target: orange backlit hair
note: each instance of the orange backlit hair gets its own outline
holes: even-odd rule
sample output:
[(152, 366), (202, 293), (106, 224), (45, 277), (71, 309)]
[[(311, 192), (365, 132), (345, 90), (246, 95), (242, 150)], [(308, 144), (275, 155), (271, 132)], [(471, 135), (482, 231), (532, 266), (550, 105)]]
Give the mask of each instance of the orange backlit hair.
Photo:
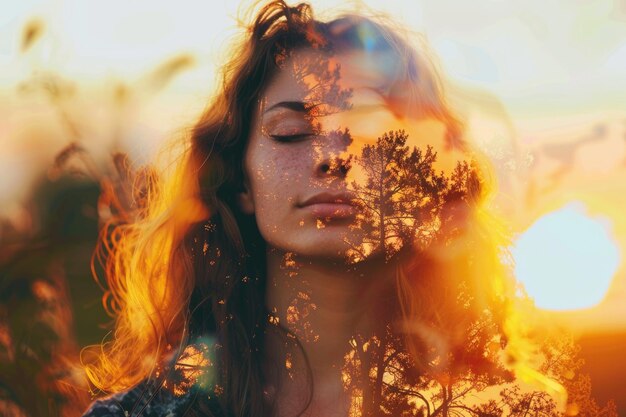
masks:
[[(370, 28), (383, 44), (397, 55), (401, 69), (389, 91), (393, 98), (404, 103), (409, 116), (434, 118), (446, 124), (448, 141), (462, 143), (462, 127), (448, 107), (438, 73), (426, 51), (417, 52), (389, 28), (368, 18), (348, 16), (328, 22), (313, 20), (311, 8), (304, 3), (290, 8), (282, 1), (272, 1), (259, 10), (244, 39), (223, 69), (222, 81), (206, 110), (191, 132), (174, 172), (163, 180), (153, 176), (144, 176), (144, 190), (147, 201), (131, 221), (119, 221), (104, 232), (99, 251), (108, 284), (107, 303), (115, 317), (115, 330), (111, 340), (84, 355), (88, 376), (96, 387), (106, 392), (125, 389), (156, 373), (191, 337), (207, 333), (214, 334), (220, 345), (218, 381), (223, 390), (221, 405), (235, 416), (264, 415), (261, 374), (261, 349), (267, 314), (264, 304), (265, 282), (265, 244), (253, 219), (239, 212), (235, 198), (243, 183), (243, 155), (250, 131), (251, 117), (265, 86), (277, 70), (276, 59), (279, 53), (313, 46), (319, 42), (328, 43), (338, 50), (362, 49), (368, 47), (353, 34), (363, 27)], [(447, 314), (456, 295), (450, 293), (453, 278), (463, 276), (476, 303), (476, 318), (488, 306), (499, 313), (501, 325), (508, 309), (506, 301), (513, 291), (501, 249), (505, 242), (483, 207), (488, 187), (484, 179), (476, 179), (476, 193), (458, 201), (464, 208), (464, 221), (449, 232), (458, 238), (434, 244), (427, 252), (412, 258), (396, 271), (395, 287), (406, 327), (408, 344), (416, 352), (423, 351), (423, 327), (417, 330), (411, 327), (419, 317), (429, 329), (438, 328), (451, 349), (459, 349), (465, 338), (454, 332), (457, 315)]]

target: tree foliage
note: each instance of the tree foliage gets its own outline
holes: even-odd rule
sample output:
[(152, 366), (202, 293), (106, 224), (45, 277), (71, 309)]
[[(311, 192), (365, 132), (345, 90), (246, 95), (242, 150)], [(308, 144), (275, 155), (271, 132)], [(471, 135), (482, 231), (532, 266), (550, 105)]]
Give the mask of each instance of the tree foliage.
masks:
[[(498, 322), (498, 311), (486, 309), (478, 314), (473, 313), (476, 289), (462, 276), (449, 290), (457, 295), (442, 314), (446, 315), (457, 343), (452, 344), (431, 329), (424, 327), (425, 346), (422, 367), (407, 347), (404, 335), (390, 322), (369, 335), (355, 334), (350, 343), (352, 349), (346, 354), (343, 371), (345, 387), (360, 399), (353, 408), (352, 413), (369, 417), (388, 416), (474, 416), (478, 417), (527, 416), (559, 417), (564, 415), (597, 416), (617, 416), (613, 402), (601, 408), (592, 397), (589, 377), (581, 373), (582, 363), (572, 339), (558, 332), (538, 342), (539, 372), (565, 387), (570, 395), (567, 409), (563, 410), (549, 393), (528, 387), (516, 380), (503, 364), (502, 351), (506, 343)], [(452, 240), (463, 232), (470, 208), (480, 196), (481, 186), (479, 173), (472, 161), (459, 161), (449, 175), (434, 170), (437, 155), (429, 145), (425, 150), (407, 146), (407, 133), (401, 130), (383, 133), (374, 144), (368, 145), (353, 159), (365, 175), (365, 180), (352, 183), (361, 212), (356, 225), (364, 231), (364, 241), (352, 245), (358, 258), (380, 250), (388, 260), (407, 248), (423, 248), (432, 242)]]

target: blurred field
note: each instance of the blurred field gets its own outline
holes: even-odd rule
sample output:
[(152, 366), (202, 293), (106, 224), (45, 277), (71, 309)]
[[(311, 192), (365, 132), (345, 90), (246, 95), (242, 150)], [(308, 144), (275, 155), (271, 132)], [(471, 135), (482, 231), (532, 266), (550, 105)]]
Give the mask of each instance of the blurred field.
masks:
[[(235, 7), (219, 1), (214, 10), (198, 12), (200, 5), (189, 1), (180, 6), (156, 5), (152, 12), (145, 14), (146, 3), (109, 5), (109, 12), (67, 1), (57, 11), (50, 2), (31, 2), (0, 12), (0, 63), (7, 67), (0, 82), (0, 305), (0, 388), (0, 414), (22, 416), (77, 415), (91, 398), (85, 379), (75, 368), (81, 347), (101, 342), (110, 330), (110, 320), (101, 303), (102, 289), (92, 276), (91, 259), (100, 228), (121, 203), (107, 198), (107, 187), (127, 187), (124, 168), (134, 169), (153, 159), (165, 141), (182, 135), (204, 106), (215, 82), (215, 69), (223, 58), (226, 35), (235, 32)], [(454, 86), (452, 98), (467, 122), (470, 136), (494, 164), (501, 191), (493, 204), (510, 223), (513, 235), (519, 235), (537, 219), (573, 201), (583, 202), (590, 215), (605, 218), (622, 261), (600, 304), (583, 310), (554, 313), (554, 320), (576, 334), (597, 401), (616, 400), (619, 415), (626, 415), (626, 302), (626, 271), (623, 264), (626, 247), (626, 110), (623, 99), (626, 94), (626, 4), (622, 1), (579, 3), (530, 4), (527, 8), (483, 1), (471, 8), (494, 13), (490, 22), (454, 2), (421, 2), (419, 7), (402, 3), (392, 6), (371, 2), (372, 8), (385, 8), (412, 30), (426, 30)], [(563, 287), (580, 285), (565, 276)], [(577, 239), (575, 224), (566, 240)], [(107, 36), (96, 36), (98, 29)]]

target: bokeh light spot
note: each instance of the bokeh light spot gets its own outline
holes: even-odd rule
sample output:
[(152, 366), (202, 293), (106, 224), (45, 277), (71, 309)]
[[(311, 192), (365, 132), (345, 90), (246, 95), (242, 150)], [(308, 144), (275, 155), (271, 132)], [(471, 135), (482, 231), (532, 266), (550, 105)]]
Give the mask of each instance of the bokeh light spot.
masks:
[(587, 215), (583, 204), (575, 201), (558, 210), (545, 215), (538, 220), (518, 238), (512, 250), (515, 261), (515, 272), (519, 281), (523, 283), (530, 297), (534, 299), (537, 307), (549, 310), (572, 310), (592, 307), (602, 301), (618, 268), (620, 261), (619, 251), (611, 235), (609, 222), (603, 219)]

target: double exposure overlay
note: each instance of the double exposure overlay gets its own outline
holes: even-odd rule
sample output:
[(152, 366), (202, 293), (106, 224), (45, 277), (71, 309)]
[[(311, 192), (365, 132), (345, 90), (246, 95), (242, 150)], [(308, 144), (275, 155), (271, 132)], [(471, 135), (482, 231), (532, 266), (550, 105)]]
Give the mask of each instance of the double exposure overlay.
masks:
[[(51, 71), (34, 71), (18, 86), (20, 96), (46, 100), (66, 142), (31, 192), (28, 221), (3, 221), (0, 239), (0, 414), (15, 416), (201, 416), (357, 416), (380, 417), (618, 416), (619, 398), (597, 394), (576, 335), (544, 309), (530, 282), (546, 268), (532, 268), (522, 259), (549, 238), (531, 229), (515, 242), (511, 202), (499, 198), (500, 161), (469, 132), (467, 115), (453, 108), (450, 90), (427, 48), (415, 48), (392, 24), (356, 13), (331, 20), (317, 20), (310, 5), (270, 1), (257, 5), (247, 29), (222, 69), (220, 83), (201, 116), (169, 150), (174, 156), (165, 164), (141, 163), (119, 148), (124, 122), (116, 126), (103, 163), (89, 143), (89, 123), (76, 116), (76, 84)], [(137, 91), (119, 82), (112, 90), (115, 111), (122, 120), (137, 97), (155, 95), (195, 63), (190, 55), (177, 55), (148, 74)], [(21, 48), (25, 54), (41, 38), (44, 24), (35, 20), (23, 31)], [(606, 263), (614, 274), (619, 265), (616, 246), (610, 246)], [(538, 198), (536, 174), (528, 184), (527, 201)], [(546, 252), (561, 241), (540, 246)]]

